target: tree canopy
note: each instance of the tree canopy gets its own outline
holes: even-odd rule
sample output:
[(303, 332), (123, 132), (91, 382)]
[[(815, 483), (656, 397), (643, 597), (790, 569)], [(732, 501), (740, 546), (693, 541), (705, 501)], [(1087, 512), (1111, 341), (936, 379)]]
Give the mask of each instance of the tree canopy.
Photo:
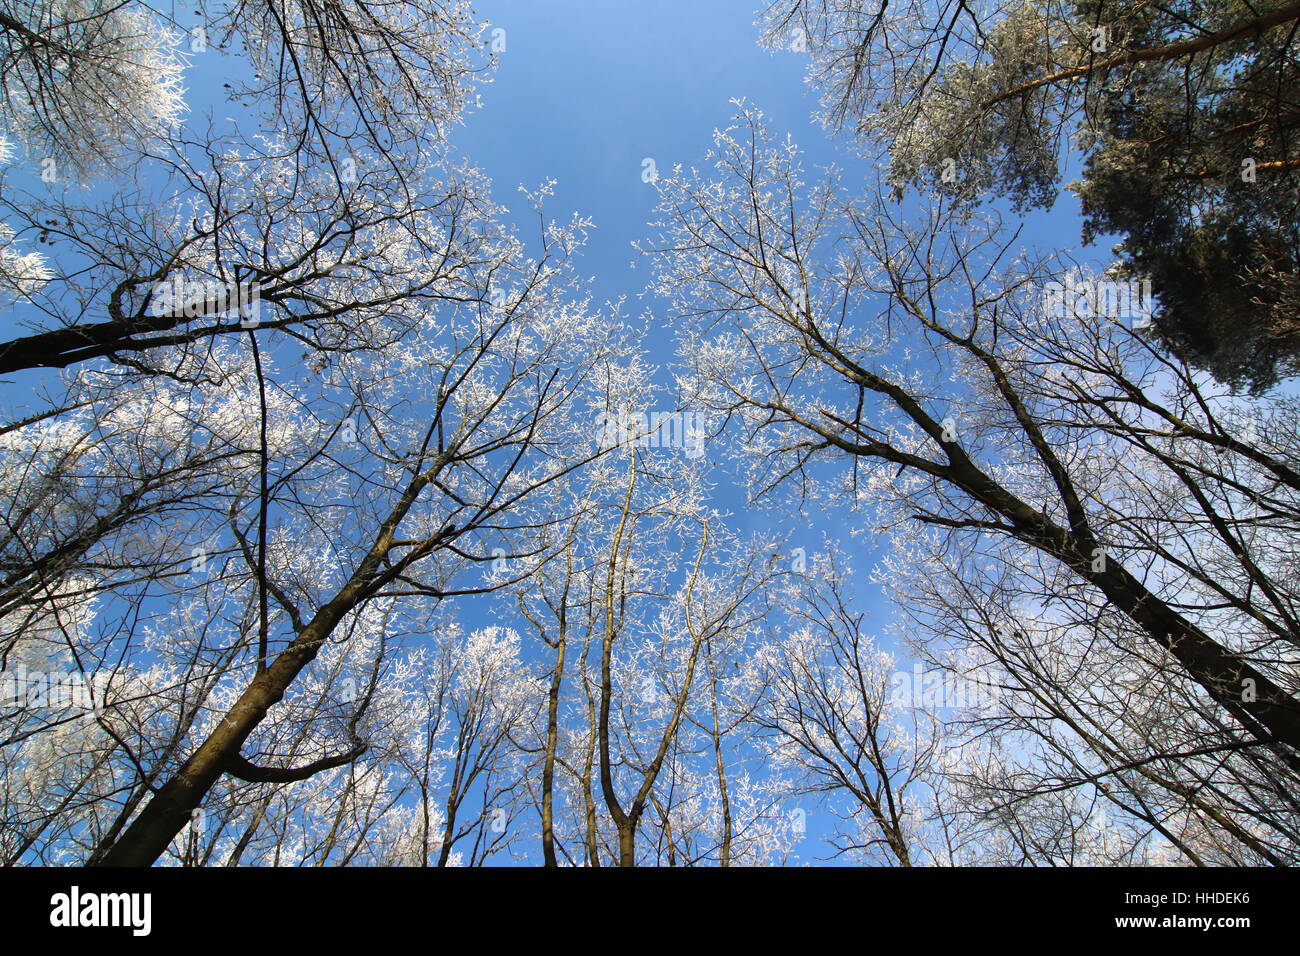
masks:
[[(1297, 4), (787, 0), (764, 9), (749, 39), (808, 57), (836, 163), (822, 164), (749, 99), (733, 99), (698, 162), (640, 166), (635, 285), (603, 301), (581, 258), (600, 242), (593, 214), (563, 212), (554, 179), (520, 187), (513, 211), (456, 135), (505, 42), (461, 0), (203, 3), (191, 20), (134, 0), (0, 0), (0, 397), (0, 860), (9, 865), (764, 865), (827, 860), (872, 865), (1296, 865), (1300, 855), (1300, 406), (1287, 381), (1300, 354), (1292, 105)], [(1076, 166), (1081, 240), (1119, 239), (1111, 260), (1038, 228)]]

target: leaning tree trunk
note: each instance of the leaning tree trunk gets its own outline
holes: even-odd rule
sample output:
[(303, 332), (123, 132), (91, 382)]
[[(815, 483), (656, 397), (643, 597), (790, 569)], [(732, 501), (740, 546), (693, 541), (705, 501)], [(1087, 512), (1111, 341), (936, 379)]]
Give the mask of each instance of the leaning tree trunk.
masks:
[[(381, 562), (391, 548), (397, 528), (437, 467), (412, 480), (382, 525), (371, 548), (343, 588), (304, 625), (290, 645), (268, 667), (259, 670), (237, 702), (176, 774), (159, 790), (118, 840), (100, 856), (98, 866), (148, 866), (154, 863), (189, 822), (194, 811), (224, 772), (230, 772), (253, 782), (291, 782), (356, 759), (357, 751), (292, 769), (256, 768), (239, 754), (243, 744), (274, 704), (280, 701), (295, 678), (313, 660), (338, 623), (385, 579), (380, 573)], [(426, 553), (458, 532), (450, 526), (420, 545)]]

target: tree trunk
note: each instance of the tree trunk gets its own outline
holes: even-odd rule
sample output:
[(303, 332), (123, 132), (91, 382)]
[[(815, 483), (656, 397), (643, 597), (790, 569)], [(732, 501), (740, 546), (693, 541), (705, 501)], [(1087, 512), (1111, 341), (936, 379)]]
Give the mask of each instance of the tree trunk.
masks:
[(553, 821), (553, 797), (556, 751), (558, 744), (558, 705), (565, 661), (566, 645), (565, 636), (562, 631), (558, 638), (557, 658), (549, 692), (547, 726), (547, 737), (542, 784), (542, 836), (544, 867), (558, 867), (554, 846)]
[(631, 824), (619, 826), (619, 866), (624, 867), (635, 867), (635, 827)]

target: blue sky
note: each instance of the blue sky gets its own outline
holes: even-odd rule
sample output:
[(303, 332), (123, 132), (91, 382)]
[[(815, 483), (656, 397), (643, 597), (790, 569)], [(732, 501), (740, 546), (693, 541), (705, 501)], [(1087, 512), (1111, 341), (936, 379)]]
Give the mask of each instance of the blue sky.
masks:
[(628, 273), (631, 241), (643, 235), (655, 201), (654, 190), (641, 180), (643, 159), (652, 158), (660, 170), (700, 161), (716, 128), (726, 126), (736, 110), (729, 99), (744, 96), (768, 112), (775, 128), (787, 129), (827, 160), (832, 154), (821, 130), (809, 121), (814, 102), (803, 96), (803, 58), (794, 54), (771, 55), (757, 45), (753, 0), (611, 3), (598, 0), (557, 0), (545, 3), (492, 0), (475, 6), (480, 17), (505, 30), (506, 45), (494, 81), (482, 91), (482, 109), (469, 116), (454, 141), (496, 181), (498, 198), (510, 205), (516, 185), (534, 186), (549, 176), (558, 180), (554, 205), (558, 218), (572, 209), (595, 218), (597, 230), (585, 258), (601, 299), (636, 290), (644, 281), (644, 272)]
[[(558, 180), (551, 210), (561, 220), (574, 211), (593, 217), (597, 228), (583, 258), (598, 301), (640, 291), (646, 280), (645, 270), (630, 271), (631, 242), (646, 235), (655, 200), (654, 190), (640, 179), (644, 160), (651, 157), (659, 170), (700, 164), (715, 129), (727, 126), (737, 111), (730, 99), (743, 97), (764, 111), (774, 132), (791, 134), (805, 153), (805, 167), (834, 163), (852, 169), (856, 158), (812, 119), (817, 93), (805, 83), (806, 56), (788, 51), (770, 52), (758, 45), (759, 31), (754, 22), (760, 0), (644, 0), (635, 3), (604, 0), (486, 0), (474, 5), (478, 17), (505, 31), (506, 48), (492, 82), (481, 90), (481, 108), (465, 116), (465, 127), (454, 132), (452, 141), (495, 181), (495, 197), (518, 212), (517, 186), (535, 187), (549, 177)], [(1027, 237), (1065, 245), (1078, 244), (1077, 199), (1066, 193), (1049, 215), (1033, 217)], [(1110, 243), (1101, 240), (1096, 251), (1105, 253)]]

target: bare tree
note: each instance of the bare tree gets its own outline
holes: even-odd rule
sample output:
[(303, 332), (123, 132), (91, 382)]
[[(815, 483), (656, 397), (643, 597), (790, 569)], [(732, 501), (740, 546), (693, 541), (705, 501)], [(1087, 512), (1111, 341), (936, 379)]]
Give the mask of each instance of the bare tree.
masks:
[(751, 719), (765, 734), (767, 748), (777, 766), (789, 764), (793, 773), (792, 794), (825, 798), (826, 808), (840, 816), (845, 826), (832, 840), (837, 854), (908, 867), (925, 856), (909, 790), (924, 786), (940, 735), (935, 719), (922, 706), (911, 712), (906, 707), (919, 702), (894, 700), (894, 659), (863, 631), (863, 613), (854, 611), (842, 557), (832, 551), (816, 556), (807, 574), (794, 577), (787, 600), (794, 632), (765, 646), (760, 656), (767, 692)]
[[(741, 423), (757, 501), (787, 489), (799, 499), (897, 503), (883, 523), (933, 528), (942, 549), (962, 542), (982, 559), (993, 553), (1042, 582), (1035, 597), (1042, 606), (1078, 601), (1106, 614), (1106, 629), (1137, 661), (1156, 661), (1177, 687), (1170, 699), (1196, 698), (1212, 720), (1207, 728), (1245, 765), (1267, 766), (1275, 785), (1292, 792), (1300, 735), (1295, 666), (1294, 594), (1283, 543), (1290, 525), (1291, 443), (1248, 443), (1233, 437), (1231, 399), (1206, 393), (1189, 369), (1153, 353), (1126, 323), (1089, 317), (1051, 317), (1042, 300), (1047, 282), (1065, 277), (1062, 265), (1013, 256), (1015, 233), (936, 201), (909, 221), (883, 203), (850, 201), (831, 179), (805, 188), (794, 148), (770, 141), (756, 112), (747, 111), (736, 127), (717, 135), (715, 179), (679, 171), (663, 179), (662, 234), (645, 249), (656, 258), (659, 291), (674, 297), (688, 339), (695, 398)], [(1103, 450), (1091, 454), (1096, 438), (1142, 460), (1140, 488), (1110, 489), (1095, 483), (1117, 460)], [(1168, 763), (1195, 780), (1195, 769), (1162, 741), (1150, 740)], [(1237, 795), (1254, 812), (1266, 812), (1255, 793)]]

